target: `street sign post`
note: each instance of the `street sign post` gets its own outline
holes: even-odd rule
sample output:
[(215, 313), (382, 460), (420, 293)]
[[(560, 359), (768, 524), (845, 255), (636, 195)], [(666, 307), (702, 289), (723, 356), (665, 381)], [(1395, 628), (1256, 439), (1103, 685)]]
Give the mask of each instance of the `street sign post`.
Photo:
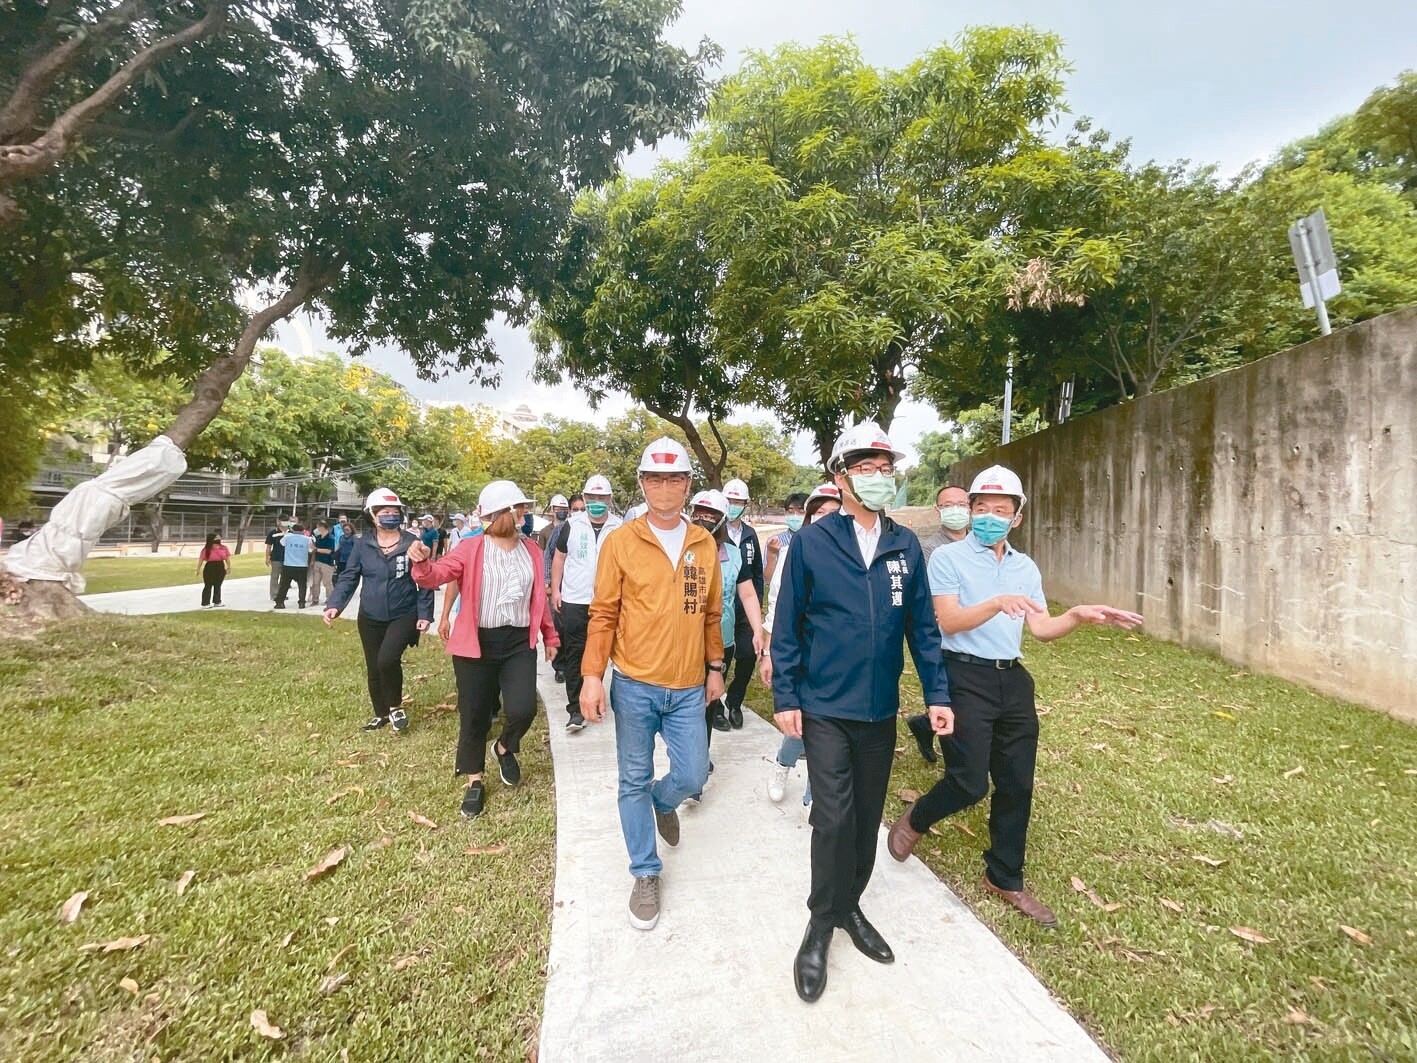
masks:
[(1288, 230), (1289, 243), (1300, 278), (1300, 292), (1304, 307), (1315, 307), (1322, 335), (1332, 333), (1326, 309), (1326, 300), (1337, 295), (1341, 290), (1334, 253), (1323, 210), (1319, 209), (1312, 214), (1293, 223)]

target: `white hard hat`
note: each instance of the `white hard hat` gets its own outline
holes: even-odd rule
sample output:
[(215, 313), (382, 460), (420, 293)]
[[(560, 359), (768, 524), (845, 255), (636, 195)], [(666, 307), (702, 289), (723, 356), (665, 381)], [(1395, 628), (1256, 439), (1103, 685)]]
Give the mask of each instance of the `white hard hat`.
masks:
[(553, 495), (548, 505), (553, 508), (558, 507), (568, 507), (569, 503), (567, 499), (564, 495), (558, 493)]
[(530, 504), (531, 500), (510, 480), (496, 480), (487, 484), (479, 494), (479, 509), (484, 516), (499, 512), (520, 504)]
[(742, 479), (732, 479), (724, 486), (723, 494), (727, 499), (737, 502), (746, 502), (750, 497), (747, 484)]
[(452, 515), (450, 519), (454, 521), (466, 521), (466, 515), (460, 512), (457, 512)]
[(804, 509), (811, 506), (812, 502), (819, 499), (833, 500), (839, 503), (842, 501), (842, 493), (835, 483), (827, 482), (819, 485), (812, 490), (804, 505)]
[(845, 471), (844, 459), (846, 455), (859, 452), (876, 451), (890, 454), (894, 462), (902, 461), (905, 457), (904, 453), (895, 449), (886, 433), (874, 421), (864, 421), (845, 430), (836, 440), (828, 463), (828, 470), (834, 472)]
[(687, 451), (681, 444), (669, 437), (663, 436), (650, 443), (643, 453), (637, 471), (641, 473), (651, 472), (668, 473), (691, 473), (692, 471)]
[(425, 520), (435, 520), (435, 518), (432, 514), (426, 513), (419, 517), (420, 521)]
[(1016, 497), (1020, 510), (1027, 501), (1019, 477), (1011, 470), (997, 464), (980, 472), (974, 479), (969, 490), (970, 499), (979, 494), (996, 494)]
[(382, 507), (393, 506), (402, 509), (404, 505), (398, 496), (392, 491), (386, 488), (378, 488), (367, 497), (364, 509), (371, 514), (376, 507)]
[(696, 493), (690, 501), (690, 510), (699, 507), (707, 508), (724, 515), (728, 513), (728, 501), (723, 492), (712, 489), (705, 489)]
[(604, 475), (596, 474), (588, 477), (582, 489), (582, 494), (609, 495), (613, 493), (609, 480)]

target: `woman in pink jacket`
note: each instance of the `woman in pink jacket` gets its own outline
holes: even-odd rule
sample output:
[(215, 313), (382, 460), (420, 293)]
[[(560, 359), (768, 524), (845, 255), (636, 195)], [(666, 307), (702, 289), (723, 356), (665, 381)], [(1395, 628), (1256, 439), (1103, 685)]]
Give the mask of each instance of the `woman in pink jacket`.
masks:
[(541, 637), (548, 661), (554, 660), (559, 644), (546, 594), (541, 551), (537, 543), (518, 532), (531, 503), (511, 480), (488, 483), (478, 499), (487, 533), (463, 540), (443, 558), (431, 562), (427, 546), (417, 542), (408, 549), (413, 581), (426, 589), (454, 582), (462, 603), (459, 616), (446, 647), (453, 660), (461, 723), (454, 775), (468, 777), (460, 811), (470, 818), (482, 813), (485, 801), (483, 779), (490, 722), (500, 703), (505, 711), (503, 730), (493, 748), (503, 784), (516, 787), (522, 777), (516, 754), (531, 725), (536, 707), (536, 643)]

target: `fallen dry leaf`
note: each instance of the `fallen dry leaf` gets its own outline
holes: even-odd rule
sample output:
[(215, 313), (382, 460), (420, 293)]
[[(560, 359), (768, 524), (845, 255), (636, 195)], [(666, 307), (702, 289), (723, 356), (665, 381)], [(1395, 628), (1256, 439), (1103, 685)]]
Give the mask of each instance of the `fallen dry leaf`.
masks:
[(340, 791), (330, 796), (326, 802), (327, 806), (332, 805), (344, 797), (354, 794), (364, 795), (365, 791), (362, 787), (355, 786)]
[(1297, 765), (1297, 766), (1283, 773), (1283, 778), (1292, 778), (1305, 773), (1305, 769), (1303, 765)]
[(902, 789), (898, 791), (897, 795), (900, 800), (908, 804), (917, 801), (921, 796), (918, 790), (911, 789)]
[(90, 952), (101, 951), (105, 953), (130, 950), (139, 947), (150, 940), (151, 935), (145, 934), (132, 937), (124, 937), (101, 943), (90, 943), (80, 946), (80, 952)]
[(281, 1028), (271, 1023), (265, 1010), (257, 1009), (252, 1012), (250, 1018), (250, 1025), (262, 1036), (268, 1039), (275, 1040), (284, 1039), (285, 1033)]
[(1072, 887), (1076, 892), (1084, 893), (1088, 890), (1083, 880), (1076, 876), (1072, 876), (1070, 880)]
[(1229, 928), (1231, 933), (1245, 941), (1255, 944), (1263, 944), (1272, 943), (1273, 940), (1261, 934), (1257, 931), (1251, 928), (1243, 926), (1233, 926)]
[(1159, 898), (1159, 903), (1164, 907), (1178, 913), (1183, 913), (1184, 909), (1183, 905), (1171, 899), (1162, 897), (1164, 898)]
[(1299, 1008), (1291, 1006), (1284, 1020), (1286, 1024), (1297, 1025), (1310, 1025), (1314, 1023), (1313, 1018)]
[(504, 852), (506, 848), (505, 844), (498, 844), (480, 847), (474, 846), (466, 849), (464, 855), (495, 855)]
[(1232, 825), (1217, 819), (1211, 819), (1205, 825), (1214, 832), (1219, 833), (1238, 840), (1244, 840), (1244, 833)]
[(1193, 854), (1192, 859), (1212, 868), (1219, 867), (1225, 863), (1225, 860), (1212, 858), (1204, 855)]
[(390, 807), (391, 801), (386, 797), (380, 797), (370, 812), (372, 814), (377, 814)]
[(327, 995), (334, 993), (349, 980), (350, 976), (348, 972), (340, 972), (340, 973), (328, 976), (323, 979), (319, 988), (321, 993)]
[(289, 946), (295, 936), (295, 932), (291, 931), (285, 935), (281, 943), (281, 948), (285, 948)]
[(410, 819), (416, 824), (426, 827), (430, 830), (434, 830), (438, 829), (438, 825), (434, 822), (426, 817), (410, 809), (409, 814)]
[(317, 880), (325, 875), (344, 861), (349, 852), (348, 846), (340, 846), (331, 850), (313, 867), (305, 873), (305, 880), (309, 882)]
[(176, 892), (178, 896), (182, 896), (186, 891), (197, 873), (193, 870), (186, 870), (179, 878), (176, 883)]
[(977, 834), (966, 824), (957, 822), (950, 825), (954, 828), (971, 838), (977, 838)]
[(172, 816), (158, 820), (158, 825), (167, 826), (177, 826), (184, 825), (196, 822), (206, 817), (208, 813), (203, 812), (189, 814)]
[(415, 953), (402, 957), (396, 961), (393, 966), (395, 971), (402, 971), (420, 962), (423, 957), (419, 954)]
[(384, 835), (369, 844), (368, 849), (377, 849), (385, 847), (393, 843), (393, 837), (389, 835)]
[(327, 966), (327, 972), (332, 971), (338, 964), (340, 960), (356, 947), (353, 942), (345, 946), (333, 955)]
[(1124, 906), (1119, 902), (1105, 902), (1101, 898), (1094, 890), (1089, 889), (1084, 893), (1087, 897), (1094, 905), (1107, 912), (1114, 912)]
[(1215, 710), (1210, 713), (1211, 716), (1232, 722), (1236, 722), (1236, 717), (1231, 713), (1219, 710)]
[(1235, 780), (1233, 775), (1227, 775), (1212, 777), (1212, 781), (1218, 785), (1227, 785), (1232, 784)]
[(138, 983), (130, 977), (124, 977), (118, 983), (119, 987), (127, 991), (131, 994), (135, 996), (140, 992), (140, 987)]
[(60, 919), (62, 923), (71, 924), (78, 919), (83, 905), (89, 895), (87, 891), (77, 891), (60, 908)]
[(1372, 938), (1367, 934), (1351, 926), (1340, 924), (1339, 928), (1342, 932), (1353, 940), (1364, 945), (1372, 944)]

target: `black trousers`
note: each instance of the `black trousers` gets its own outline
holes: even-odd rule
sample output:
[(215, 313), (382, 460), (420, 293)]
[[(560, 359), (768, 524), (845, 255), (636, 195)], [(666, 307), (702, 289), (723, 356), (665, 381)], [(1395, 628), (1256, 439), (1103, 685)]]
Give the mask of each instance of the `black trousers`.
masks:
[(731, 673), (727, 678), (725, 699), (728, 707), (741, 709), (748, 689), (756, 669), (757, 660), (752, 641), (752, 626), (739, 624), (735, 629), (734, 648), (732, 655), (725, 651), (725, 664), (729, 665)]
[[(723, 711), (724, 704), (721, 698), (706, 703), (705, 710), (705, 720), (709, 745), (711, 745), (714, 730), (712, 723), (715, 716)], [(732, 658), (733, 646), (725, 646), (725, 660)], [(708, 671), (705, 670), (705, 682), (707, 682)]]
[(403, 673), (401, 659), (406, 648), (417, 643), (417, 613), (408, 613), (386, 621), (374, 620), (362, 614), (357, 617), (357, 625), (364, 653), (370, 698), (375, 716), (388, 717), (391, 710), (400, 707), (402, 700)]
[(811, 842), (811, 886), (808, 901), (812, 923), (835, 926), (857, 906), (872, 874), (896, 741), (896, 718), (867, 723), (802, 713), (802, 729), (813, 801), (809, 821), (813, 830)]
[[(561, 645), (564, 646), (564, 636), (562, 614), (554, 609), (552, 613), (553, 625), (561, 641)], [(561, 656), (561, 652), (558, 648), (558, 653), (556, 658), (553, 663), (553, 668), (555, 672), (564, 674), (564, 663)]]
[(453, 665), (457, 686), (460, 727), (454, 775), (481, 775), (485, 769), (487, 741), (493, 717), (500, 703), (506, 710), (499, 740), (505, 751), (516, 754), (534, 719), (536, 704), (536, 658), (527, 627), (479, 628), (480, 658), (453, 656)]
[(950, 660), (947, 668), (955, 723), (954, 733), (942, 739), (946, 768), (944, 777), (916, 803), (911, 815), (911, 827), (923, 834), (932, 824), (982, 800), (989, 794), (990, 778), (994, 784), (989, 816), (990, 848), (984, 855), (988, 877), (999, 889), (1022, 890), (1027, 832), (1030, 819), (1039, 731), (1032, 676), (1021, 666), (1003, 670)]
[(579, 714), (579, 700), (583, 684), (581, 672), (582, 659), (586, 643), (590, 605), (563, 602), (561, 610), (561, 636), (562, 640), (557, 659), (561, 664), (565, 679), (568, 717)]
[(204, 607), (210, 604), (221, 605), (221, 588), (226, 576), (226, 567), (223, 561), (209, 561), (204, 563), (202, 571), (203, 579), (203, 589), (201, 603)]
[(276, 599), (277, 604), (284, 605), (286, 601), (291, 583), (295, 583), (298, 589), (298, 606), (304, 609), (306, 602), (308, 568), (304, 566), (287, 566), (283, 564)]

